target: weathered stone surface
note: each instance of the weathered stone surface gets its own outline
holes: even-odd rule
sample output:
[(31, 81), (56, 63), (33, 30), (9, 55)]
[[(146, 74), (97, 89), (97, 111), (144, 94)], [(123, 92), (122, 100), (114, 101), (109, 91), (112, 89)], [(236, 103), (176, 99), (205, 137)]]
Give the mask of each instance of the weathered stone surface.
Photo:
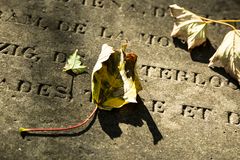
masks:
[[(222, 40), (228, 28), (217, 25), (209, 27), (210, 39), (206, 46), (197, 48), (190, 53), (186, 50), (186, 45), (170, 37), (173, 22), (167, 10), (168, 5), (175, 3), (201, 15), (216, 19), (231, 18), (238, 18), (240, 5), (237, 0), (221, 1), (198, 1), (146, 0), (142, 1), (104, 0), (36, 0), (29, 1), (5, 0), (0, 0), (0, 108), (0, 127), (1, 131), (0, 154), (1, 159), (144, 159), (240, 159), (240, 114), (239, 99), (240, 91), (236, 81), (232, 80), (222, 69), (211, 69), (207, 67), (208, 60)], [(99, 111), (90, 125), (67, 133), (63, 132), (54, 134), (30, 134), (23, 139), (18, 132), (18, 127), (57, 127), (75, 123), (85, 118), (95, 106), (90, 102), (90, 75), (103, 43), (108, 43), (116, 48), (120, 46), (121, 40), (129, 40), (129, 50), (133, 51), (138, 54), (138, 69), (142, 82), (144, 90), (140, 92), (139, 105), (129, 105), (119, 110), (109, 111)], [(84, 64), (88, 66), (88, 73), (74, 77), (61, 71), (69, 54), (78, 48)]]

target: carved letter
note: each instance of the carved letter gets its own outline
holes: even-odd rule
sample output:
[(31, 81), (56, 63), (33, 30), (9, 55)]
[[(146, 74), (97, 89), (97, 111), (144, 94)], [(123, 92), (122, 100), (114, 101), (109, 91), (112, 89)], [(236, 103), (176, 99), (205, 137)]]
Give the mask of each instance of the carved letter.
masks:
[(211, 76), (209, 80), (210, 80), (210, 84), (215, 87), (220, 87), (221, 85), (221, 78), (215, 75), (213, 76)]
[(153, 104), (153, 112), (158, 113), (164, 113), (165, 107), (164, 108), (165, 102), (163, 101), (155, 101), (154, 99)]
[(47, 96), (51, 95), (50, 94), (51, 85), (45, 84), (40, 84), (38, 90), (38, 95)]
[(101, 8), (103, 8), (104, 4), (104, 0), (93, 0), (93, 6)]
[(240, 115), (236, 113), (232, 112), (228, 112), (228, 123), (237, 125), (240, 124)]
[(87, 26), (88, 25), (81, 23), (83, 24), (77, 24), (79, 23), (75, 24), (74, 31), (76, 33), (85, 34)]
[(23, 54), (25, 58), (31, 59), (35, 62), (37, 62), (40, 58), (40, 56), (39, 58), (35, 52), (35, 48), (31, 47), (26, 47), (22, 49), (22, 54)]
[(15, 55), (16, 51), (16, 49), (20, 46), (13, 44), (5, 43), (4, 42), (0, 48), (0, 53), (5, 54), (11, 55)]
[(68, 91), (67, 87), (61, 86), (56, 86), (56, 91), (54, 97), (65, 98), (68, 96), (68, 92), (67, 89)]
[(66, 53), (60, 52), (55, 51), (54, 56), (54, 61), (60, 63), (65, 63), (66, 61)]
[(184, 105), (182, 107), (182, 115), (186, 117), (190, 117), (193, 118), (194, 117), (194, 113), (193, 109), (194, 109), (192, 106)]
[(18, 83), (17, 87), (17, 91), (24, 92), (30, 92), (31, 90), (32, 83), (28, 81), (24, 80), (19, 80)]

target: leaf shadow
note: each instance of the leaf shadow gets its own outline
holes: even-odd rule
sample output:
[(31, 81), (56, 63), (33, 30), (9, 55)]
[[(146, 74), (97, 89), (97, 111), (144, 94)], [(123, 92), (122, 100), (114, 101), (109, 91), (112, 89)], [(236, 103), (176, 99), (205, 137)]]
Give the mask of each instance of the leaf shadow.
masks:
[(173, 42), (176, 48), (180, 48), (184, 50), (188, 51), (188, 48), (187, 43), (180, 39), (175, 37), (173, 37)]
[(140, 127), (144, 125), (143, 121), (145, 121), (148, 126), (150, 132), (151, 132), (153, 139), (153, 144), (156, 145), (159, 141), (163, 139), (163, 137), (154, 121), (145, 105), (144, 104), (141, 98), (138, 95), (137, 99), (138, 103), (131, 103), (127, 104), (121, 108), (119, 109), (114, 109), (111, 111), (100, 110), (98, 114), (99, 122), (104, 132), (112, 139), (116, 138), (121, 136), (122, 132), (121, 128), (119, 127), (119, 123), (123, 123), (132, 125), (136, 127)]
[(180, 48), (188, 52), (190, 52), (191, 59), (194, 61), (196, 61), (202, 63), (207, 63), (205, 64), (209, 63), (209, 59), (212, 57), (216, 50), (215, 49), (212, 45), (210, 41), (209, 42), (208, 38), (204, 44), (194, 48), (195, 49), (189, 50), (188, 49), (187, 43), (184, 42), (180, 39), (174, 37), (173, 40), (173, 42), (175, 46), (176, 47)]
[(93, 125), (96, 120), (97, 115), (98, 113), (98, 109), (90, 123), (82, 130), (78, 132), (66, 133), (41, 133), (43, 132), (39, 133), (23, 132), (22, 131), (21, 135), (23, 139), (26, 137), (54, 137), (52, 138), (57, 137), (76, 137), (81, 135), (87, 132)]
[(219, 67), (210, 68), (213, 70), (213, 71), (223, 76), (227, 79), (228, 79), (228, 84), (233, 84), (232, 87), (234, 87), (235, 90), (240, 89), (240, 85), (238, 81), (232, 78), (224, 69), (225, 68)]
[(216, 49), (212, 46), (211, 42), (207, 39), (207, 41), (203, 45), (196, 47), (190, 51), (191, 58), (194, 62), (195, 61), (207, 64), (209, 63), (209, 59), (213, 56), (216, 51)]
[[(214, 48), (208, 38), (207, 41), (203, 45), (196, 47), (193, 49), (189, 51), (187, 45), (187, 43), (185, 43), (180, 39), (174, 37), (173, 40), (174, 46), (185, 50), (188, 52), (190, 52), (191, 59), (198, 62), (207, 64), (209, 63), (209, 59), (213, 56), (216, 51), (216, 49)], [(224, 68), (215, 67), (210, 69), (214, 70), (213, 71), (223, 76), (229, 80), (229, 83), (231, 83), (235, 86), (232, 86), (236, 89), (240, 89), (240, 85), (237, 80), (233, 79), (224, 69)]]

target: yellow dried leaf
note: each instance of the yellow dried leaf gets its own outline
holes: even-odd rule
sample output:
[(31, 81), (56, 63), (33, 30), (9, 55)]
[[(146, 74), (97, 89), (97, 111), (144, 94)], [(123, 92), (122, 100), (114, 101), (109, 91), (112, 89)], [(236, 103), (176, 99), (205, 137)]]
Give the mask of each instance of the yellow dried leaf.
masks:
[(233, 78), (237, 79), (240, 84), (240, 30), (231, 30), (233, 31), (229, 31), (224, 38), (221, 44), (215, 53), (210, 59), (210, 61), (209, 66), (212, 67), (216, 66), (217, 67), (224, 67), (224, 68)]
[(94, 67), (92, 75), (92, 101), (97, 104), (100, 109), (109, 110), (113, 108), (119, 108), (128, 103), (137, 103), (136, 98), (138, 92), (142, 89), (140, 83), (138, 76), (135, 69), (135, 65), (136, 61), (132, 61), (125, 58), (128, 57), (125, 53), (123, 48), (119, 50), (115, 50), (111, 47), (106, 44), (104, 44), (98, 59)]
[(176, 37), (185, 41), (187, 41), (188, 47), (188, 49), (192, 49), (202, 44), (206, 41), (207, 37), (206, 36), (206, 29), (207, 23), (203, 21), (200, 17), (193, 13), (175, 4), (169, 6), (170, 10), (171, 16), (174, 17), (174, 26), (171, 35), (172, 37)]

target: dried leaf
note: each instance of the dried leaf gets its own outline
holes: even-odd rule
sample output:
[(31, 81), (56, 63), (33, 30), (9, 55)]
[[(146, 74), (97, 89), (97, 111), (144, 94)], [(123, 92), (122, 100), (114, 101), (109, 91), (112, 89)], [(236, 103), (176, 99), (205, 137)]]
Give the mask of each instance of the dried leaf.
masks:
[(77, 55), (78, 50), (76, 49), (74, 53), (71, 55), (70, 56), (67, 61), (66, 65), (64, 67), (63, 71), (67, 71), (71, 70), (72, 72), (76, 74), (80, 74), (84, 72), (85, 72), (86, 68), (86, 66), (82, 65), (81, 60), (80, 62), (80, 57), (81, 56)]
[(229, 32), (228, 32), (224, 38), (223, 41), (215, 53), (210, 59), (209, 67), (210, 66), (211, 67), (217, 66), (215, 67), (224, 67), (225, 70), (233, 77), (238, 80), (238, 81), (240, 85), (240, 30), (233, 30)]
[(174, 26), (171, 35), (172, 37), (176, 37), (185, 41), (187, 41), (188, 45), (188, 49), (193, 49), (193, 48), (202, 44), (206, 41), (207, 37), (206, 36), (206, 29), (207, 23), (203, 21), (200, 17), (193, 13), (175, 4), (169, 6), (170, 8), (170, 12), (172, 17), (174, 17)]
[(136, 98), (138, 93), (142, 88), (137, 74), (135, 68), (136, 60), (135, 56), (135, 61), (131, 59), (126, 59), (130, 56), (125, 55), (124, 48), (119, 50), (115, 50), (111, 47), (106, 44), (103, 44), (101, 52), (97, 61), (94, 67), (92, 75), (92, 101), (97, 104), (98, 107), (105, 110), (110, 110), (113, 108), (119, 108), (128, 103), (137, 103)]

